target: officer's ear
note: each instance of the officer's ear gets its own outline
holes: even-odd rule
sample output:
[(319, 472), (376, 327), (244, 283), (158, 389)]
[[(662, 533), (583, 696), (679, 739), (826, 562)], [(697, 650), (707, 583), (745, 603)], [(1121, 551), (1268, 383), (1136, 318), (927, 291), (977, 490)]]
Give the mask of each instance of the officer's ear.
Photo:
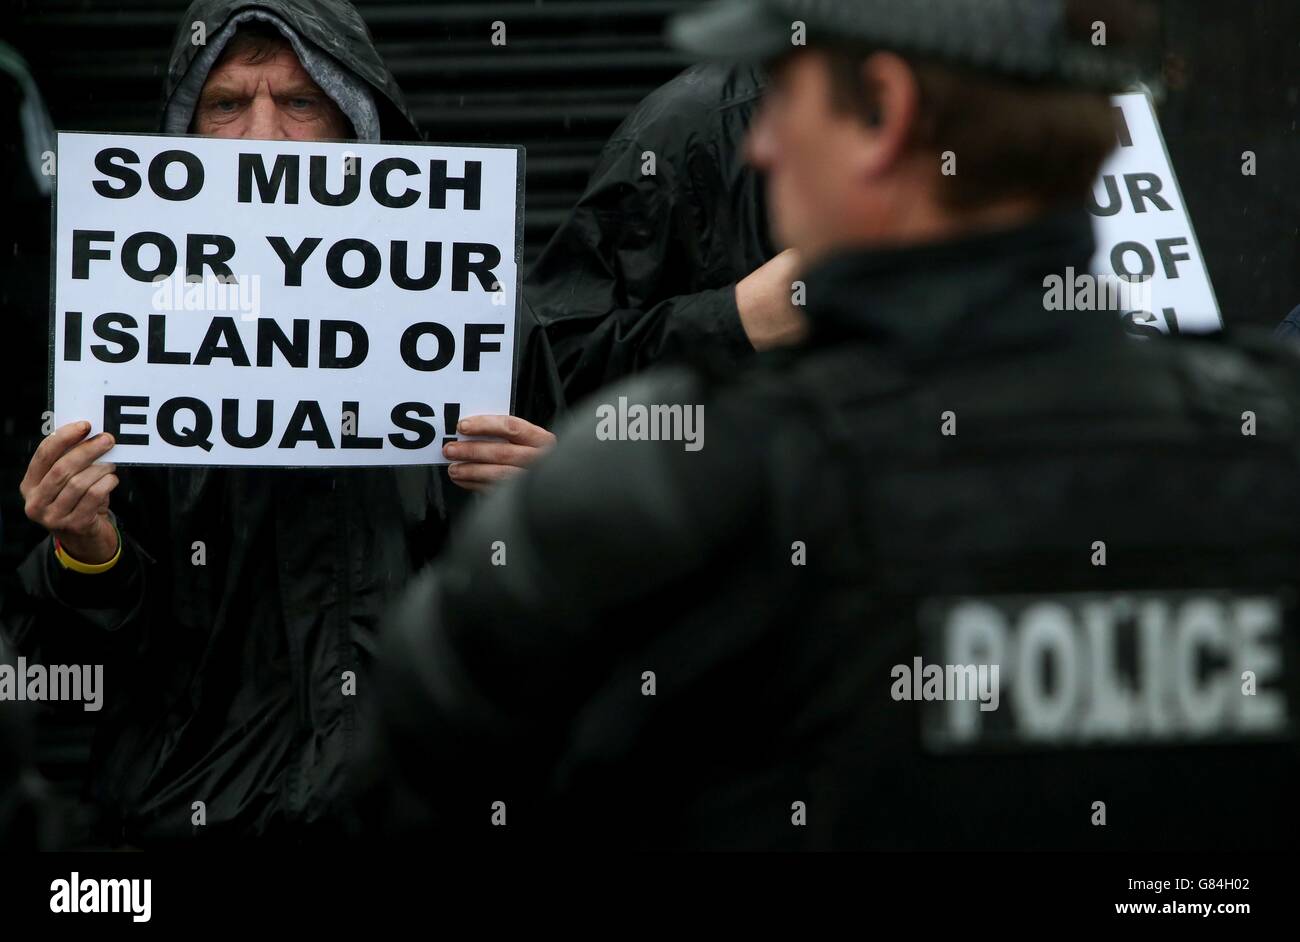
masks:
[(876, 52), (860, 61), (858, 71), (863, 107), (861, 112), (866, 148), (867, 172), (874, 177), (892, 170), (905, 155), (918, 122), (920, 106), (920, 86), (912, 66), (902, 56), (889, 52)]

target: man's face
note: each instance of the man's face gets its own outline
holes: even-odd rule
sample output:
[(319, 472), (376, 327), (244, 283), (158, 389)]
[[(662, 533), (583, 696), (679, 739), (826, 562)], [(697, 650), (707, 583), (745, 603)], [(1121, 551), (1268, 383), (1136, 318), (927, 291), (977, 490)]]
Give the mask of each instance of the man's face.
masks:
[(350, 137), (349, 124), (339, 108), (319, 87), (301, 65), (292, 48), (286, 43), (275, 47), (274, 54), (257, 63), (249, 63), (246, 55), (236, 53), (228, 57), (211, 71), (203, 87), (196, 110), (193, 126), (195, 133), (210, 137), (274, 140), (315, 140)]
[(773, 237), (781, 247), (798, 249), (810, 259), (838, 243), (845, 222), (852, 218), (848, 197), (861, 187), (859, 159), (864, 129), (859, 118), (833, 109), (830, 70), (824, 57), (813, 50), (796, 54), (774, 69), (764, 103), (748, 135), (747, 156), (751, 163), (766, 174)]

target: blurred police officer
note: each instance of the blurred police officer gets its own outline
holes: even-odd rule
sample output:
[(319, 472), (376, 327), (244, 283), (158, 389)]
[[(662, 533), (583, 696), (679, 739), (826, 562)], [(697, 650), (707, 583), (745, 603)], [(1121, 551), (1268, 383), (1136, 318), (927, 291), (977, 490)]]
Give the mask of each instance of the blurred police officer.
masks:
[(1199, 341), (1139, 342), (1123, 336), (1116, 311), (1063, 312), (1044, 288), (1087, 268), (1094, 246), (1084, 196), (1116, 138), (1106, 91), (1128, 81), (1125, 22), (1066, 0), (754, 0), (709, 8), (678, 22), (675, 37), (691, 48), (760, 59), (771, 65), (772, 87), (749, 141), (751, 158), (766, 172), (776, 240), (805, 257), (809, 340), (732, 377), (680, 370), (644, 377), (579, 406), (559, 447), (528, 476), (486, 501), (433, 572), (410, 587), (386, 634), (388, 748), (447, 829), (486, 835), (503, 822), (518, 836), (663, 847), (1086, 848), (1270, 846), (1295, 832), (1295, 629), (1288, 592), (1300, 571), (1299, 372), (1289, 351)]

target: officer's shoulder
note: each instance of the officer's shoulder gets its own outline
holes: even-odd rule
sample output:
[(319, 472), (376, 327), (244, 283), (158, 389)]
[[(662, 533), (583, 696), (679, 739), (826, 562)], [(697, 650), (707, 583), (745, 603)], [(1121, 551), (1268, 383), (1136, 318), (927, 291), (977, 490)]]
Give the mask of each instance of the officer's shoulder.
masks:
[(1268, 387), (1300, 394), (1300, 342), (1276, 337), (1272, 332), (1259, 328), (1230, 328), (1219, 334), (1186, 335), (1154, 341), (1144, 352), (1164, 362), (1171, 371), (1196, 378), (1201, 383), (1229, 388), (1255, 388)]
[(1006, 421), (1015, 421), (1027, 415), (1047, 416), (1060, 412), (1077, 416), (1091, 415), (1104, 425), (1120, 427), (1127, 421), (1136, 429), (1144, 422), (1169, 423), (1213, 437), (1238, 425), (1247, 412), (1270, 416), (1270, 435), (1294, 438), (1300, 434), (1300, 425), (1285, 416), (1300, 416), (1300, 348), (1273, 339), (1268, 332), (1254, 329), (1234, 329), (1218, 334), (1139, 338), (1116, 336), (1112, 342), (1062, 347), (1028, 356), (1016, 365), (1020, 394), (1010, 402), (993, 387), (974, 396), (974, 402), (987, 404), (991, 410), (1013, 413)]

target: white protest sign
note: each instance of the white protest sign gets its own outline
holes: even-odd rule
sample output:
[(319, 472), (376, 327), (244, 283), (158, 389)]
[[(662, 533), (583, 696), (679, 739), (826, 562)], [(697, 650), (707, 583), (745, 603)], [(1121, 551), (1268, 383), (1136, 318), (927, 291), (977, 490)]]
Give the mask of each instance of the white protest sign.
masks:
[(234, 466), (341, 466), (445, 463), (441, 447), (461, 416), (511, 412), (522, 205), (522, 151), (518, 148), (235, 140), (166, 136), (63, 133), (59, 135), (50, 370), (55, 425), (83, 419), (118, 441), (105, 460), (121, 463)]
[(1171, 333), (1221, 331), (1222, 319), (1209, 277), (1149, 96), (1139, 92), (1113, 96), (1119, 127), (1119, 147), (1103, 166), (1090, 201), (1098, 250), (1091, 263), (1092, 273), (1117, 279), (1150, 279), (1142, 285), (1143, 310), (1129, 311), (1124, 317), (1136, 331)]

